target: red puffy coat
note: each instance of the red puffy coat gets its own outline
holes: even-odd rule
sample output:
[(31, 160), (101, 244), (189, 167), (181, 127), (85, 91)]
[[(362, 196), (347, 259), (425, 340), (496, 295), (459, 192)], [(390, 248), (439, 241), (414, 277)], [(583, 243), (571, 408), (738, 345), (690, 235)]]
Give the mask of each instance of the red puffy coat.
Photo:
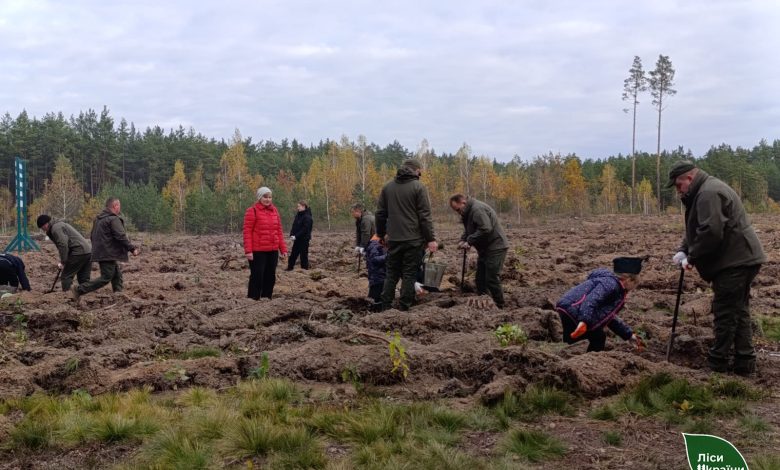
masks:
[(265, 206), (258, 202), (246, 210), (244, 220), (243, 232), (245, 253), (258, 252), (279, 251), (283, 254), (287, 254), (287, 248), (284, 239), (280, 217), (276, 208), (273, 204)]

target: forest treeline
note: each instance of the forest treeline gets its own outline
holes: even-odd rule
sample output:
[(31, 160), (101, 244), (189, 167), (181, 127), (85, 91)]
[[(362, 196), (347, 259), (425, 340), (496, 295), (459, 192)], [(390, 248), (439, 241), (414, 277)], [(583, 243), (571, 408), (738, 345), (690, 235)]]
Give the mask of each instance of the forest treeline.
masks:
[[(289, 224), (297, 199), (308, 200), (321, 227), (349, 220), (349, 204), (359, 200), (372, 210), (379, 191), (405, 158), (417, 157), (424, 166), (422, 180), (428, 187), (435, 216), (449, 214), (448, 197), (457, 192), (472, 195), (493, 205), (508, 221), (526, 216), (577, 215), (627, 213), (631, 211), (632, 156), (620, 155), (584, 160), (573, 154), (545, 154), (526, 161), (517, 156), (508, 162), (498, 162), (486, 155), (475, 155), (465, 142), (456, 153), (437, 153), (424, 139), (416, 149), (407, 149), (396, 141), (382, 147), (359, 135), (354, 141), (345, 136), (338, 141), (325, 140), (308, 146), (292, 140), (254, 142), (237, 131), (230, 141), (213, 139), (182, 127), (166, 131), (157, 126), (140, 131), (123, 119), (117, 124), (105, 107), (100, 113), (90, 110), (69, 118), (51, 112), (39, 120), (22, 112), (15, 119), (7, 113), (0, 121), (0, 229), (6, 229), (14, 224), (13, 159), (18, 156), (27, 160), (31, 220), (43, 212), (72, 222), (86, 231), (108, 195), (120, 197), (126, 217), (138, 230), (213, 233), (239, 230), (245, 208), (254, 201), (254, 191), (260, 184), (273, 188), (275, 203)], [(661, 175), (665, 175), (674, 161), (683, 158), (696, 160), (702, 168), (732, 185), (751, 211), (775, 211), (780, 197), (780, 140), (760, 141), (752, 148), (732, 147), (726, 144), (711, 147), (704, 155), (696, 156), (684, 148), (661, 152)], [(634, 213), (657, 214), (656, 155), (637, 151)], [(661, 210), (679, 210), (678, 199), (661, 181)]]

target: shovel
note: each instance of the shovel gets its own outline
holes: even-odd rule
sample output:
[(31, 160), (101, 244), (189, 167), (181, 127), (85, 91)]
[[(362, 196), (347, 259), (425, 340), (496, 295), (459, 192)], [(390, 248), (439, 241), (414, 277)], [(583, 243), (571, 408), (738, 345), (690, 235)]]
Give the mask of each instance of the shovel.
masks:
[(55, 288), (56, 284), (59, 279), (62, 272), (62, 268), (61, 267), (58, 271), (53, 283), (49, 291), (46, 292), (47, 294), (53, 292)]
[(685, 273), (685, 269), (681, 267), (677, 292), (676, 303), (674, 312), (673, 319), (672, 329), (667, 350), (666, 357), (666, 361), (669, 362), (674, 340), (675, 336), (675, 333), (678, 317), (680, 303), (683, 286), (684, 277)]
[(465, 249), (463, 252), (462, 268), (461, 277), (461, 293), (465, 292), (465, 285), (464, 285), (466, 266), (467, 256), (467, 252)]
[(357, 254), (357, 269), (356, 267), (357, 276), (360, 277), (360, 268), (362, 255), (361, 254)]

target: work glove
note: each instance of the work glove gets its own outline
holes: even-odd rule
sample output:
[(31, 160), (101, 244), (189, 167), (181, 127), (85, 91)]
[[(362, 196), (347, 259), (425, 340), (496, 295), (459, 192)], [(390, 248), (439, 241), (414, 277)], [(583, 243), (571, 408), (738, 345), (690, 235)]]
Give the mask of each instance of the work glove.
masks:
[(464, 251), (469, 250), (471, 246), (470, 245), (469, 243), (465, 241), (462, 241), (458, 243), (458, 248), (464, 250)]
[(58, 263), (57, 266), (59, 270), (62, 270), (64, 266), (63, 265), (62, 263)]
[(354, 249), (354, 253), (357, 255), (363, 255), (364, 251), (364, 248), (359, 246), (356, 246)]
[(577, 326), (575, 330), (570, 335), (572, 339), (575, 339), (585, 334), (588, 328), (585, 322), (580, 321)]
[(297, 238), (293, 235), (291, 235), (290, 238), (292, 241), (295, 241), (296, 239)]
[(635, 343), (635, 347), (637, 351), (637, 352), (641, 352), (645, 349), (645, 345), (641, 338), (635, 334), (632, 334), (630, 341), (632, 341)]
[(685, 252), (679, 251), (673, 256), (672, 260), (674, 264), (678, 266), (682, 266), (682, 262), (683, 260), (687, 260), (687, 255)]
[(693, 267), (688, 261), (687, 254), (679, 250), (673, 257), (673, 262), (678, 266), (684, 269), (689, 270)]

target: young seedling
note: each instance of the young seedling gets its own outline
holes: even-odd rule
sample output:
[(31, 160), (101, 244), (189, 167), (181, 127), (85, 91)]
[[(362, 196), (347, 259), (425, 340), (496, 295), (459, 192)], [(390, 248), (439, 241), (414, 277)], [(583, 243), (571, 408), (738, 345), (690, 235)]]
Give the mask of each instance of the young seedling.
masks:
[(400, 333), (396, 331), (394, 335), (387, 331), (387, 336), (389, 339), (388, 345), (390, 358), (393, 365), (391, 370), (391, 374), (400, 374), (404, 380), (407, 378), (409, 371), (408, 359), (405, 351), (405, 347), (402, 345)]
[(260, 363), (258, 367), (250, 371), (250, 376), (251, 378), (260, 380), (268, 377), (270, 368), (269, 361), (268, 353), (264, 351), (261, 355), (261, 359)]
[(494, 333), (503, 348), (513, 344), (516, 345), (522, 345), (526, 344), (528, 340), (528, 336), (520, 326), (511, 324), (504, 324), (496, 328)]

